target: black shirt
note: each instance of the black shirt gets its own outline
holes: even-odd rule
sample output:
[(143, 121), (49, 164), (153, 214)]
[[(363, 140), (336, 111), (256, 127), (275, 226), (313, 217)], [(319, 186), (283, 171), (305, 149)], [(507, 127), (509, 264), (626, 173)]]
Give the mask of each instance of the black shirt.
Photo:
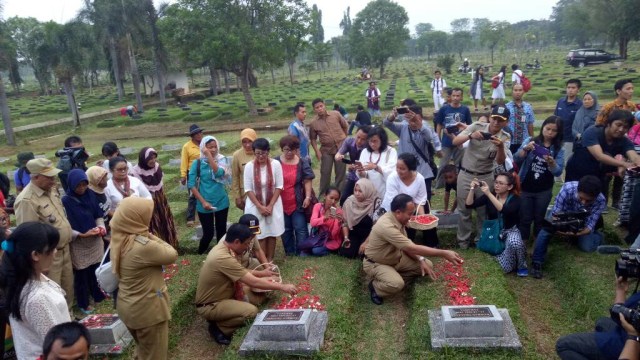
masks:
[[(522, 190), (531, 193), (537, 193), (549, 190), (553, 188), (554, 181), (554, 177), (549, 170), (547, 161), (543, 158), (534, 155), (533, 158), (529, 165), (529, 168), (525, 177), (522, 181)], [(544, 147), (548, 150), (551, 150), (551, 147)], [(527, 155), (531, 157), (531, 154)]]
[(449, 193), (452, 189), (453, 190), (457, 191), (457, 179), (456, 182), (455, 182), (451, 184), (445, 182), (445, 192)]
[(371, 119), (371, 115), (366, 111), (358, 111), (356, 115), (355, 121), (359, 122), (362, 125), (372, 125)]
[[(509, 229), (519, 224), (521, 201), (520, 197), (516, 195), (511, 195), (507, 202), (503, 206), (502, 212), (503, 226), (504, 229)], [(498, 218), (498, 212), (493, 203), (489, 200), (487, 196), (483, 194), (483, 195), (475, 199), (473, 205), (466, 205), (467, 208), (475, 208), (483, 206), (486, 206), (486, 214), (488, 220), (493, 220)]]

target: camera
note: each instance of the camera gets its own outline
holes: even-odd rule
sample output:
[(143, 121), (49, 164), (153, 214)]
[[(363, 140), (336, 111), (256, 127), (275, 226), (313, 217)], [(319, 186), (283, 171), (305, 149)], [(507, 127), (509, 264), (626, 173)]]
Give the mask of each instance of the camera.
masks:
[(622, 277), (626, 279), (631, 278), (640, 278), (640, 249), (628, 249), (621, 251), (619, 260), (617, 259), (615, 267), (616, 277)]
[(587, 210), (583, 209), (584, 210), (574, 211), (561, 212), (554, 214), (554, 219), (551, 224), (552, 224), (554, 231), (576, 233), (582, 230), (585, 226), (585, 220), (588, 214), (589, 214)]
[(635, 330), (640, 330), (640, 312), (636, 309), (632, 309), (620, 304), (616, 304), (611, 307), (610, 312), (611, 316), (614, 321), (619, 322), (619, 318), (618, 314), (622, 314), (627, 322), (633, 326)]
[(483, 134), (483, 139), (486, 140), (492, 140), (490, 139), (494, 136), (491, 133), (487, 132), (481, 132), (482, 136)]
[(409, 109), (409, 108), (405, 106), (402, 106), (397, 108), (397, 113), (400, 114), (404, 114), (408, 113)]
[(447, 126), (446, 129), (447, 132), (452, 135), (458, 135), (460, 131), (460, 129), (455, 125), (449, 125), (451, 126)]

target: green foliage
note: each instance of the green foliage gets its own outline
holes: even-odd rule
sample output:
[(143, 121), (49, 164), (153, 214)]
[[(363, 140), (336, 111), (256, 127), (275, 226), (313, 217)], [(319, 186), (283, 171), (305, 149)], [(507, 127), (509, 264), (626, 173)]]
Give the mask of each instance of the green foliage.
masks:
[(440, 31), (423, 32), (417, 40), (418, 49), (422, 52), (426, 50), (428, 59), (431, 55), (439, 53), (448, 53), (449, 41), (450, 36), (446, 32)]
[(376, 0), (368, 3), (366, 7), (356, 15), (350, 36), (350, 43), (356, 65), (369, 65), (380, 69), (380, 77), (383, 77), (385, 67), (391, 56), (400, 56), (404, 49), (404, 42), (409, 39), (408, 20), (408, 15), (403, 7), (388, 0)]
[(451, 74), (452, 70), (452, 67), (455, 62), (455, 56), (452, 54), (447, 54), (437, 59), (437, 66), (445, 70), (446, 74)]

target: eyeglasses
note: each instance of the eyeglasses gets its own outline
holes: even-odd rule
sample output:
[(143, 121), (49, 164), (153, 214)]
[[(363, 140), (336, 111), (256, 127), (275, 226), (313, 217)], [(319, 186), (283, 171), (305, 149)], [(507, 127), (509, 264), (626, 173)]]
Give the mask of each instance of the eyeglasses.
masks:
[(284, 148), (282, 148), (282, 152), (285, 153), (291, 153), (295, 152), (296, 149)]
[(257, 156), (267, 156), (269, 152), (267, 151), (254, 151), (254, 155)]
[(123, 167), (125, 168), (115, 168), (114, 170), (117, 172), (126, 172), (128, 169), (128, 167)]

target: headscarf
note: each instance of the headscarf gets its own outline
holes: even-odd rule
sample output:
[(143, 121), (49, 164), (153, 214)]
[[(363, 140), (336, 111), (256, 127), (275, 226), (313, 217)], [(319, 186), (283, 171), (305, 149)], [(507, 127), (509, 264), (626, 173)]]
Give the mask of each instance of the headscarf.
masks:
[(579, 119), (580, 122), (586, 126), (581, 131), (586, 130), (587, 125), (590, 126), (595, 124), (596, 119), (600, 109), (597, 96), (595, 92), (591, 91), (586, 91), (583, 96), (588, 94), (592, 96), (594, 103), (591, 108), (585, 108), (583, 104), (577, 112), (574, 119)]
[(83, 181), (88, 183), (88, 178), (84, 171), (80, 169), (72, 169), (69, 173), (67, 178), (68, 188), (67, 193), (63, 196), (62, 201), (65, 208), (68, 220), (73, 230), (84, 233), (96, 227), (96, 219), (103, 217), (103, 212), (94, 193), (90, 191), (85, 191), (83, 195), (79, 195), (74, 191)]
[(120, 263), (121, 259), (133, 246), (134, 239), (138, 236), (159, 240), (160, 239), (149, 233), (149, 227), (153, 212), (154, 204), (152, 200), (138, 197), (129, 197), (122, 200), (117, 208), (113, 217), (110, 223), (112, 236), (110, 245), (111, 249), (110, 256), (112, 264), (112, 270), (116, 275), (120, 276)]
[(88, 179), (89, 185), (89, 189), (98, 194), (104, 194), (105, 189), (98, 185), (102, 179), (108, 175), (108, 170), (100, 166), (91, 166), (86, 172)]
[(349, 196), (344, 203), (343, 208), (345, 218), (349, 229), (352, 230), (354, 226), (358, 224), (364, 217), (373, 213), (377, 197), (377, 190), (374, 184), (368, 179), (364, 178), (357, 181), (355, 185), (359, 186), (360, 189), (364, 196), (364, 201), (358, 201), (354, 195)]
[(155, 192), (161, 190), (163, 186), (163, 173), (158, 162), (156, 160), (155, 166), (151, 168), (147, 164), (153, 155), (157, 157), (157, 151), (150, 147), (145, 147), (140, 150), (138, 160), (138, 164), (132, 168), (133, 175), (142, 181), (150, 192)]
[(257, 138), (257, 134), (255, 130), (250, 128), (246, 128), (241, 131), (240, 136), (241, 141), (246, 138), (252, 141), (255, 141)]
[(200, 157), (203, 161), (207, 161), (207, 157), (204, 153), (204, 149), (206, 148), (206, 144), (212, 140), (216, 142), (218, 148), (218, 152), (216, 156), (216, 160), (221, 161), (219, 160), (224, 159), (224, 157), (220, 152), (220, 143), (215, 137), (208, 135), (204, 137), (203, 138), (200, 143), (200, 151), (201, 155)]

